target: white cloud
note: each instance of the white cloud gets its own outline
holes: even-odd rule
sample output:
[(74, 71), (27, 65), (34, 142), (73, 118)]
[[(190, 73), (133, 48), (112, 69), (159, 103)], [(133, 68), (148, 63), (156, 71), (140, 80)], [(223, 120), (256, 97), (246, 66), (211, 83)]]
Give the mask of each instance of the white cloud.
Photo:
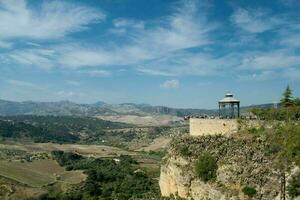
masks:
[(170, 89), (178, 88), (180, 84), (179, 81), (174, 79), (175, 80), (167, 80), (161, 84), (162, 89), (163, 88)]
[(60, 1), (44, 1), (40, 9), (30, 8), (25, 0), (0, 0), (0, 27), (2, 27), (0, 33), (0, 38), (6, 39), (11, 38), (22, 38), (24, 37), (36, 39), (45, 39), (62, 37), (69, 33), (86, 29), (88, 24), (95, 22), (99, 22), (105, 18), (105, 14), (92, 8)]
[(144, 22), (142, 21), (140, 21), (132, 19), (123, 18), (120, 18), (113, 20), (114, 27), (119, 28), (131, 28), (140, 29), (144, 29)]
[(278, 18), (273, 16), (267, 11), (259, 9), (255, 10), (248, 11), (248, 10), (240, 8), (239, 8), (234, 11), (234, 13), (231, 17), (231, 21), (238, 27), (248, 32), (253, 33), (260, 33), (273, 29), (277, 26), (282, 24), (286, 22)]
[(282, 39), (281, 40), (281, 44), (282, 44), (289, 47), (300, 47), (300, 33), (298, 32), (294, 34), (291, 34), (291, 33), (287, 35)]
[(25, 81), (10, 79), (11, 80), (7, 80), (6, 82), (11, 85), (13, 86), (20, 87), (25, 87), (27, 88), (41, 90), (45, 88), (41, 86), (40, 85)]
[(296, 48), (300, 47), (300, 26), (298, 21), (293, 21), (291, 20), (289, 27), (285, 28), (285, 29), (280, 31), (279, 34), (279, 41), (278, 43), (288, 48)]
[(86, 71), (81, 71), (78, 73), (85, 74), (86, 74), (91, 77), (107, 77), (111, 75), (111, 72), (106, 70), (90, 70)]
[[(298, 68), (291, 68), (287, 70), (283, 73), (284, 78), (289, 78), (287, 79), (293, 80), (300, 81), (300, 69)], [(298, 66), (300, 67), (300, 63)]]
[(59, 96), (59, 97), (64, 99), (69, 98), (75, 98), (84, 97), (85, 95), (84, 93), (80, 92), (66, 91), (62, 90), (57, 92), (56, 91), (55, 95)]
[(143, 74), (152, 75), (167, 76), (174, 76), (174, 74), (170, 72), (168, 72), (152, 69), (147, 69), (143, 67), (141, 68), (136, 69)]
[(263, 69), (263, 70), (267, 69), (286, 68), (295, 66), (299, 65), (300, 61), (300, 57), (299, 56), (294, 54), (293, 52), (288, 50), (283, 49), (281, 50), (277, 50), (265, 53), (258, 53), (250, 55), (250, 56), (246, 54), (245, 58), (242, 60), (242, 64), (241, 67), (245, 69)]
[(248, 75), (250, 74), (244, 75), (240, 75), (238, 76), (240, 80), (247, 81), (267, 81), (265, 80), (275, 79), (279, 77), (279, 74), (273, 71), (261, 71), (263, 72), (258, 72)]
[(82, 84), (78, 81), (70, 80), (65, 80), (65, 84), (66, 83), (73, 86), (79, 86)]
[[(115, 31), (125, 31), (123, 36), (128, 38), (120, 44), (113, 40), (100, 45), (94, 44), (93, 45), (76, 42), (58, 45), (51, 45), (46, 49), (38, 45), (32, 45), (27, 49), (12, 51), (4, 57), (10, 59), (11, 64), (29, 65), (47, 69), (56, 69), (73, 70), (92, 77), (106, 77), (112, 75), (113, 68), (120, 68), (133, 67), (138, 73), (159, 76), (183, 76), (188, 75), (211, 76), (226, 76), (227, 73), (238, 74), (244, 70), (250, 70), (250, 76), (256, 76), (256, 79), (264, 79), (272, 69), (286, 69), (290, 67), (295, 67), (300, 62), (300, 58), (292, 51), (286, 49), (278, 50), (271, 50), (268, 52), (253, 51), (245, 52), (237, 52), (234, 46), (229, 46), (229, 53), (216, 56), (213, 45), (211, 51), (205, 51), (199, 52), (186, 50), (193, 47), (203, 48), (215, 43), (211, 36), (218, 26), (212, 22), (207, 23), (206, 14), (207, 10), (195, 0), (187, 0), (178, 5), (172, 14), (159, 20), (151, 21), (140, 21), (132, 19), (118, 18), (112, 21)], [(283, 20), (279, 20), (278, 17), (271, 17), (270, 12), (258, 9), (253, 12), (239, 8), (235, 10), (231, 18), (232, 22), (237, 26), (249, 33), (259, 33), (277, 28), (278, 26), (287, 23)], [(242, 47), (254, 43), (253, 40), (261, 44), (261, 39), (254, 34), (243, 34), (244, 43), (240, 44)], [(295, 33), (294, 38), (290, 37), (280, 41), (282, 45), (297, 44), (298, 37)], [(63, 5), (69, 9), (87, 10), (91, 8), (63, 3)], [(25, 6), (26, 10), (31, 13), (39, 13), (42, 11), (30, 10)], [(96, 19), (93, 18), (83, 26), (91, 22)], [(294, 28), (293, 31), (299, 33), (298, 29)], [(231, 41), (232, 45), (236, 41)], [(59, 3), (55, 1), (54, 4)]]
[[(114, 20), (114, 24), (115, 28), (121, 28), (136, 27), (126, 35), (128, 39), (126, 43), (122, 45), (112, 44), (92, 47), (78, 43), (72, 44), (64, 44), (59, 46), (55, 46), (51, 49), (54, 51), (53, 55), (41, 55), (40, 50), (32, 49), (13, 52), (11, 56), (16, 63), (39, 66), (45, 66), (49, 68), (55, 66), (64, 68), (75, 69), (94, 67), (96, 68), (119, 65), (134, 65), (139, 66), (148, 61), (157, 60), (188, 48), (202, 46), (211, 43), (209, 36), (210, 31), (214, 30), (215, 25), (206, 22), (205, 12), (198, 13), (200, 7), (197, 3), (197, 1), (184, 1), (176, 11), (172, 15), (168, 16), (163, 20), (156, 22), (149, 28), (145, 28), (144, 22), (127, 19), (118, 19)], [(156, 71), (157, 72), (163, 70), (145, 68), (143, 71), (148, 73)], [(169, 72), (160, 73), (160, 75), (170, 74), (174, 73), (171, 67)]]
[[(224, 74), (227, 69), (232, 69), (236, 67), (240, 62), (240, 56), (236, 54), (230, 54), (219, 57), (212, 56), (211, 54), (201, 53), (191, 53), (182, 52), (178, 53), (174, 53), (160, 59), (158, 59), (143, 65), (142, 72), (151, 75), (173, 76), (196, 75), (204, 76), (211, 75), (216, 75), (220, 76)], [(141, 69), (138, 70), (141, 71)]]
[(35, 66), (39, 68), (45, 69), (49, 69), (53, 67), (55, 63), (53, 61), (53, 56), (55, 52), (53, 50), (45, 49), (26, 49), (24, 50), (18, 50), (11, 52), (8, 54), (6, 55), (11, 59), (11, 63), (12, 62), (24, 65), (30, 65)]
[(14, 44), (10, 42), (2, 41), (0, 39), (0, 50), (2, 48), (7, 49), (11, 48), (13, 45)]
[(60, 56), (58, 58), (58, 63), (60, 63), (63, 67), (67, 68), (71, 68), (75, 69), (85, 67), (108, 65), (114, 63), (115, 59), (111, 53), (103, 51), (100, 49), (96, 50), (90, 49), (78, 49), (74, 47), (74, 48), (64, 51), (64, 50), (60, 52)]
[[(168, 17), (162, 21), (160, 25), (152, 29), (147, 29), (143, 32), (138, 34), (135, 39), (138, 45), (150, 50), (159, 54), (177, 50), (206, 45), (212, 42), (208, 36), (209, 32), (215, 29), (215, 24), (212, 22), (208, 23), (206, 19), (206, 15), (204, 8), (200, 6), (198, 1), (190, 1), (183, 1), (181, 5), (177, 8), (176, 12)], [(204, 10), (199, 10), (200, 7)]]

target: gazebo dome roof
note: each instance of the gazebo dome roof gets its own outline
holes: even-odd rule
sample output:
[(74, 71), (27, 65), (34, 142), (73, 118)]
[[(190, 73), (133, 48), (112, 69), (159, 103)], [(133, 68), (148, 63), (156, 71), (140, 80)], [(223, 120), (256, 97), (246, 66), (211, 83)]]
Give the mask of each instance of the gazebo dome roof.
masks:
[(219, 103), (238, 103), (241, 102), (233, 97), (233, 94), (229, 93), (226, 93), (224, 98), (219, 101)]

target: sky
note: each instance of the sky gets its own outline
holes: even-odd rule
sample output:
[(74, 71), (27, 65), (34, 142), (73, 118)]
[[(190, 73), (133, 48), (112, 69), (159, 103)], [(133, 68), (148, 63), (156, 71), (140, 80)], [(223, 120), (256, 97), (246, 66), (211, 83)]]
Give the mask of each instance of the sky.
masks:
[(242, 0), (76, 0), (0, 0), (0, 99), (19, 101), (53, 101), (68, 100), (80, 103), (93, 103), (100, 101), (111, 103), (142, 103), (187, 108), (216, 108), (218, 100), (227, 92), (231, 91), (243, 106), (255, 104), (278, 102), (285, 87), (289, 84), (295, 96), (300, 96), (300, 0), (258, 0), (254, 1)]

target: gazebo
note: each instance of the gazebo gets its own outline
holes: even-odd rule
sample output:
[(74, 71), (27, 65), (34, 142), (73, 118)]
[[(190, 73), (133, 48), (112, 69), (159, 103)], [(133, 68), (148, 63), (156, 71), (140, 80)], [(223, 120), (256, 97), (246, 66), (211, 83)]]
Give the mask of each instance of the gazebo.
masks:
[(219, 117), (222, 118), (232, 118), (239, 117), (240, 115), (240, 101), (234, 98), (232, 93), (226, 93), (224, 98), (218, 102), (219, 104)]

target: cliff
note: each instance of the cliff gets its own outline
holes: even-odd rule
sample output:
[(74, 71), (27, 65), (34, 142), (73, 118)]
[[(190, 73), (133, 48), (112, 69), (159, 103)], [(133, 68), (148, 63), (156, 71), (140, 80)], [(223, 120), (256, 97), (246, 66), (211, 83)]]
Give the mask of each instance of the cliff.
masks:
[[(270, 146), (261, 140), (254, 139), (226, 137), (218, 135), (219, 136), (187, 137), (177, 138), (172, 141), (168, 156), (165, 159), (161, 168), (161, 174), (159, 183), (162, 195), (165, 196), (177, 195), (182, 198), (198, 200), (236, 200), (251, 199), (250, 197), (243, 193), (243, 188), (248, 187), (255, 189), (256, 193), (252, 199), (273, 200), (280, 199), (280, 191), (281, 185), (279, 172), (276, 168), (275, 157), (272, 153)], [(216, 179), (205, 183), (196, 175), (195, 168), (195, 162), (203, 152), (209, 153), (216, 158), (217, 164)], [(287, 181), (291, 175), (286, 174)], [(294, 173), (299, 170), (295, 168)]]

